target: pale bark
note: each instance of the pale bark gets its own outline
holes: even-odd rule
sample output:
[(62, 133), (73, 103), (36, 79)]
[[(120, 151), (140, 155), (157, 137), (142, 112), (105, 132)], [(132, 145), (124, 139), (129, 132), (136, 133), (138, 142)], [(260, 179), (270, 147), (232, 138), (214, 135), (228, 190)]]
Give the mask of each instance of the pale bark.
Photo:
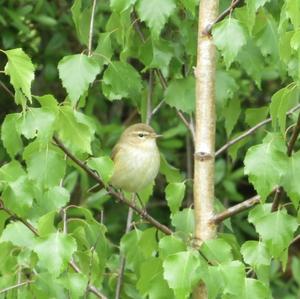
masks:
[[(199, 16), (197, 62), (195, 71), (196, 83), (196, 112), (195, 116), (196, 120), (195, 143), (194, 170), (194, 202), (195, 224), (195, 235), (196, 245), (200, 246), (203, 241), (213, 238), (215, 234), (215, 224), (210, 220), (213, 216), (214, 186), (214, 167), (215, 145), (215, 51), (215, 47), (210, 33), (205, 33), (208, 26), (213, 23), (217, 15), (218, 9), (218, 0), (200, 0)], [(194, 291), (194, 299), (207, 299), (207, 293), (204, 285), (200, 284)]]

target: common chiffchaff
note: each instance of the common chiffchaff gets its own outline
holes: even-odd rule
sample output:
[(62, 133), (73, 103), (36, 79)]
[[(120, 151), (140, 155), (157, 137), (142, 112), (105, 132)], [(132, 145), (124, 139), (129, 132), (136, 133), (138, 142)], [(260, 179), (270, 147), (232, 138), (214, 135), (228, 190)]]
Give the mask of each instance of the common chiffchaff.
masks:
[(119, 188), (127, 192), (138, 192), (144, 188), (152, 182), (158, 174), (160, 163), (160, 154), (156, 142), (156, 138), (160, 136), (156, 134), (153, 128), (145, 124), (140, 123), (129, 126), (122, 134), (118, 142), (113, 149), (112, 154), (112, 158), (114, 162), (114, 171), (110, 182), (114, 187)]

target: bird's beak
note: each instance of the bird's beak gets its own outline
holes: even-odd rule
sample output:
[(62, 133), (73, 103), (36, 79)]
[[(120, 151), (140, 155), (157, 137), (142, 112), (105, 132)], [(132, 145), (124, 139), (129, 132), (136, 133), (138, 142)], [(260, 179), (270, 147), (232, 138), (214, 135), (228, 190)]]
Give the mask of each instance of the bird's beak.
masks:
[(163, 135), (159, 134), (154, 134), (153, 137), (155, 138), (159, 138), (163, 137)]

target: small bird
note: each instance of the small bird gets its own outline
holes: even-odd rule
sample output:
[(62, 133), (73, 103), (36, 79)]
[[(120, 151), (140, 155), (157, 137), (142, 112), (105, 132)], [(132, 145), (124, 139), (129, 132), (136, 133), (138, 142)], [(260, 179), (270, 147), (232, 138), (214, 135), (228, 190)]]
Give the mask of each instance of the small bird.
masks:
[(118, 142), (113, 149), (111, 156), (114, 162), (114, 171), (110, 181), (110, 184), (116, 188), (120, 189), (127, 192), (139, 192), (152, 182), (153, 182), (158, 173), (160, 164), (160, 154), (155, 140), (162, 135), (157, 135), (153, 128), (148, 125), (142, 123), (138, 123), (128, 127), (121, 136)]

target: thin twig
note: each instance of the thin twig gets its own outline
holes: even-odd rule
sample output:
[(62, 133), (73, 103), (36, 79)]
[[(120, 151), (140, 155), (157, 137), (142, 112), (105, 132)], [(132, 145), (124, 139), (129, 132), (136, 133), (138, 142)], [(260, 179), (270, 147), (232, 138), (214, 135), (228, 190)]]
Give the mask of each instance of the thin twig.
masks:
[(14, 98), (14, 95), (12, 91), (8, 88), (7, 88), (5, 84), (0, 80), (0, 84), (3, 89), (13, 98)]
[[(216, 151), (215, 156), (218, 156), (225, 151), (231, 146), (235, 144), (243, 139), (248, 136), (252, 134), (257, 130), (263, 126), (271, 122), (272, 120), (272, 118), (271, 117), (264, 120), (248, 130), (237, 137), (231, 140), (224, 145), (218, 150)], [(300, 104), (298, 104), (286, 113), (286, 116), (288, 116), (300, 109)]]
[(213, 27), (215, 24), (221, 21), (227, 16), (232, 13), (232, 11), (244, 0), (234, 0), (236, 1), (232, 1), (231, 5), (218, 16), (213, 22), (208, 25), (202, 33), (204, 34), (202, 35), (210, 35)]
[(0, 289), (0, 294), (2, 294), (14, 289), (19, 288), (26, 285), (30, 284), (34, 282), (33, 280), (26, 280), (28, 281), (21, 282), (15, 285), (5, 288), (1, 290)]
[[(137, 206), (136, 205), (136, 204), (125, 198), (122, 193), (115, 191), (112, 187), (108, 186), (106, 189), (108, 193), (116, 198), (123, 203), (130, 207), (138, 214), (147, 221), (165, 234), (170, 235), (173, 233), (168, 227), (162, 224), (151, 216), (145, 211)], [(103, 186), (104, 184), (100, 177), (85, 164), (80, 160), (75, 157), (65, 146), (57, 137), (53, 137), (54, 140), (57, 146), (63, 150), (70, 159), (74, 162), (81, 168), (100, 185)]]
[(90, 25), (89, 31), (88, 48), (88, 56), (91, 56), (92, 54), (92, 47), (93, 31), (94, 23), (94, 19), (96, 4), (97, 0), (93, 0), (92, 10), (91, 14)]
[(273, 212), (277, 211), (281, 200), (283, 191), (282, 187), (277, 187), (275, 193), (274, 198), (272, 204), (271, 211)]
[(155, 113), (156, 115), (156, 113), (161, 107), (165, 102), (165, 99), (162, 100), (158, 103), (160, 104), (156, 104), (158, 105), (154, 108), (153, 107), (152, 113), (152, 117)]
[(218, 224), (231, 217), (243, 211), (248, 209), (257, 204), (260, 202), (260, 196), (258, 195), (255, 196), (250, 198), (238, 204), (233, 206), (218, 214), (214, 216), (211, 220), (213, 223)]
[(147, 107), (146, 124), (150, 125), (151, 118), (153, 114), (152, 110), (152, 106), (153, 88), (153, 70), (150, 70), (149, 75), (148, 89), (147, 102)]
[[(115, 299), (119, 299), (121, 294), (121, 290), (123, 281), (124, 274), (126, 261), (124, 254), (121, 254), (120, 265), (120, 269), (118, 278), (117, 283), (116, 290)], [(126, 225), (125, 234), (127, 234), (131, 229), (131, 224), (133, 216), (133, 211), (130, 207), (128, 210), (128, 212)], [(134, 201), (134, 197), (133, 195), (133, 199)]]

